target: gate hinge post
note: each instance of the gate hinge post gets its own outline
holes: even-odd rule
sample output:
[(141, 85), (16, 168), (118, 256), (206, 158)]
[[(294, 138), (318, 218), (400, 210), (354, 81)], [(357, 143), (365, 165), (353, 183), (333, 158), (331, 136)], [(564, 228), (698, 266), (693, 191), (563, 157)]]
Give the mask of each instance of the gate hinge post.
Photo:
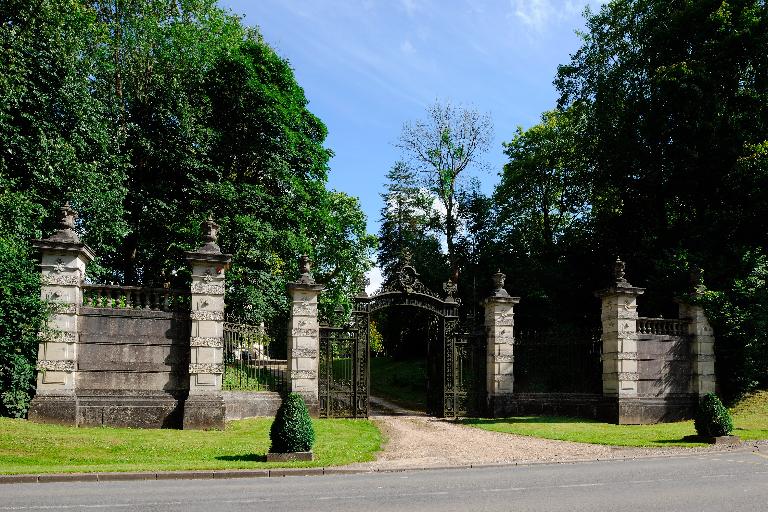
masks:
[(319, 338), (318, 299), (325, 286), (315, 282), (311, 272), (310, 261), (307, 255), (302, 255), (299, 260), (301, 276), (298, 280), (287, 285), (291, 300), (290, 317), (288, 323), (288, 348), (287, 352), (289, 376), (289, 390), (298, 393), (303, 397), (311, 412), (317, 413), (319, 391), (318, 386)]
[(494, 289), (492, 295), (484, 300), (482, 304), (485, 310), (486, 341), (487, 345), (486, 359), (487, 363), (486, 376), (486, 387), (489, 415), (496, 417), (505, 415), (505, 404), (510, 401), (514, 388), (514, 306), (520, 302), (520, 298), (511, 296), (504, 288), (505, 274), (498, 271), (493, 275)]
[[(224, 370), (223, 349), (223, 334), (225, 299), (225, 272), (231, 263), (232, 255), (222, 253), (217, 243), (219, 225), (210, 217), (201, 224), (205, 244), (195, 251), (186, 252), (185, 256), (192, 268), (191, 297), (191, 312), (189, 382), (189, 396), (184, 406), (183, 429), (195, 429), (224, 428), (224, 406), (222, 392), (222, 383)], [(202, 339), (219, 342), (198, 343)]]

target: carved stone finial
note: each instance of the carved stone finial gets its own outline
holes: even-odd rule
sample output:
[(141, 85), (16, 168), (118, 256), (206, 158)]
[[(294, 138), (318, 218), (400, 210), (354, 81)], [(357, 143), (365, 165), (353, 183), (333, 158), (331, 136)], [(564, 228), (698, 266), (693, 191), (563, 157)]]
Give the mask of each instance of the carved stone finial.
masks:
[(362, 298), (366, 298), (369, 296), (366, 289), (370, 283), (370, 279), (364, 274), (361, 274), (359, 278), (357, 283), (359, 290), (356, 297)]
[(74, 230), (77, 213), (68, 202), (60, 208), (59, 224), (58, 229), (52, 236), (47, 239), (51, 241), (79, 243), (80, 239)]
[(300, 277), (297, 282), (303, 284), (315, 284), (314, 278), (311, 273), (311, 262), (309, 256), (304, 254), (299, 257)]
[(704, 272), (702, 268), (695, 266), (690, 271), (689, 275), (690, 285), (692, 290), (694, 294), (699, 294), (703, 293), (706, 289), (704, 282)]
[(200, 224), (203, 236), (204, 244), (197, 252), (201, 253), (216, 254), (221, 254), (220, 248), (217, 244), (217, 242), (220, 226), (215, 222), (209, 213), (209, 217)]
[(451, 279), (443, 284), (443, 289), (447, 295), (445, 302), (452, 302), (450, 303), (456, 302), (454, 295), (457, 291), (458, 287), (456, 282), (452, 279)]
[(493, 296), (498, 297), (508, 297), (509, 295), (507, 291), (504, 288), (506, 276), (499, 268), (497, 272), (492, 275), (492, 280), (494, 284)]
[(203, 229), (203, 235), (205, 243), (210, 242), (216, 243), (218, 238), (218, 232), (220, 227), (213, 219), (210, 213), (208, 217), (201, 225)]
[(401, 267), (412, 266), (412, 254), (409, 248), (405, 247), (402, 251), (401, 256), (402, 261), (401, 263)]
[(616, 285), (626, 287), (630, 286), (629, 283), (625, 277), (626, 264), (618, 256), (614, 264), (614, 270), (613, 272)]
[(311, 274), (311, 261), (308, 255), (304, 254), (299, 257), (300, 273), (303, 274)]

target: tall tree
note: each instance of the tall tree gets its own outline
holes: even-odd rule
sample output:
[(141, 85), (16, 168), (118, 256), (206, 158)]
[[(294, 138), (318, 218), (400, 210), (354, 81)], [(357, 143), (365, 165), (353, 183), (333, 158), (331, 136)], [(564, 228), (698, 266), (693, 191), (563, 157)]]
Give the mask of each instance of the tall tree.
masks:
[[(764, 149), (768, 124), (768, 4), (761, 0), (615, 0), (603, 6), (597, 14), (588, 13), (582, 45), (567, 64), (559, 68), (556, 84), (561, 93), (560, 106), (583, 109), (587, 122), (578, 134), (584, 140), (592, 176), (591, 224), (595, 246), (605, 261), (619, 253), (629, 256), (635, 280), (648, 285), (645, 304), (684, 291), (686, 268), (703, 267), (707, 284), (734, 307), (719, 307), (736, 312), (746, 293), (757, 288), (743, 285), (751, 276), (763, 274), (761, 254), (768, 243), (768, 202), (765, 192), (768, 181), (768, 156)], [(721, 319), (718, 324), (718, 356), (720, 380), (727, 395), (745, 389), (743, 382), (767, 384), (768, 369), (763, 364), (758, 373), (747, 358), (737, 362), (730, 356), (756, 340), (733, 330), (733, 324)], [(738, 383), (732, 376), (746, 372), (750, 375)], [(764, 305), (764, 297), (755, 293), (753, 300)], [(709, 309), (713, 319), (719, 317), (718, 310)]]
[(438, 274), (445, 271), (445, 261), (441, 253), (439, 239), (434, 235), (440, 222), (434, 207), (435, 197), (419, 185), (416, 172), (401, 161), (396, 163), (388, 173), (385, 192), (381, 194), (384, 204), (381, 211), (379, 240), (378, 263), (386, 280), (392, 278), (397, 271), (405, 254), (409, 254), (415, 267), (426, 274), (423, 278), (429, 287), (433, 287), (446, 278)]
[(93, 78), (100, 70), (99, 49), (108, 36), (95, 25), (93, 10), (77, 1), (4, 1), (0, 9), (0, 212), (0, 383), (0, 415), (24, 416), (34, 389), (35, 367), (38, 345), (37, 335), (45, 318), (46, 309), (40, 298), (39, 274), (29, 240), (49, 232), (56, 220), (51, 213), (65, 201), (70, 201), (81, 213), (81, 220), (89, 225), (82, 239), (100, 248), (103, 256), (92, 265), (93, 274), (98, 275), (109, 255), (116, 253), (126, 226), (122, 218), (125, 170), (124, 160), (110, 151), (114, 144), (106, 105), (93, 95)]
[(403, 128), (398, 145), (415, 168), (422, 172), (427, 186), (438, 198), (445, 212), (443, 226), (446, 242), (449, 262), (453, 273), (458, 272), (455, 244), (459, 223), (456, 198), (460, 176), (473, 166), (482, 166), (482, 156), (489, 148), (493, 135), (492, 121), (489, 114), (482, 114), (475, 110), (463, 107), (456, 107), (449, 103), (442, 104), (436, 102), (428, 107), (426, 119), (406, 123)]
[[(447, 260), (441, 250), (441, 244), (438, 236), (440, 220), (435, 209), (435, 196), (419, 184), (417, 172), (401, 161), (396, 163), (388, 173), (385, 192), (381, 194), (384, 203), (380, 219), (378, 263), (382, 270), (385, 285), (397, 279), (397, 272), (406, 259), (420, 273), (419, 279), (430, 290), (439, 291), (448, 274)], [(405, 307), (402, 311), (397, 309), (380, 313), (377, 321), (386, 353), (397, 358), (411, 358), (425, 356), (429, 334), (428, 326), (431, 314)], [(422, 321), (413, 321), (416, 316)]]
[(0, 414), (23, 414), (33, 387), (36, 336), (44, 313), (29, 240), (50, 232), (55, 222), (52, 214), (67, 200), (81, 213), (76, 229), (99, 257), (88, 269), (88, 280), (147, 285), (159, 282), (187, 287), (190, 274), (182, 253), (199, 245), (199, 222), (211, 213), (222, 223), (221, 247), (234, 253), (232, 272), (228, 273), (228, 309), (280, 331), (288, 308), (284, 285), (298, 273), (297, 255), (308, 251), (316, 261), (319, 279), (329, 281), (323, 308), (356, 290), (361, 275), (369, 266), (374, 239), (365, 232), (365, 219), (356, 199), (326, 188), (331, 150), (325, 147), (326, 127), (308, 108), (308, 102), (289, 65), (258, 34), (212, 0), (37, 0), (33, 2), (6, 0), (0, 8), (0, 203), (5, 213), (0, 221), (0, 309)]
[(504, 166), (500, 182), (495, 191), (495, 200), (499, 213), (498, 221), (508, 236), (516, 240), (518, 249), (537, 257), (551, 257), (555, 255), (555, 247), (568, 231), (586, 223), (591, 199), (591, 187), (589, 169), (582, 153), (578, 136), (578, 118), (573, 109), (565, 112), (551, 111), (543, 113), (540, 123), (526, 130), (519, 126), (511, 142), (504, 143), (505, 153), (509, 160)]

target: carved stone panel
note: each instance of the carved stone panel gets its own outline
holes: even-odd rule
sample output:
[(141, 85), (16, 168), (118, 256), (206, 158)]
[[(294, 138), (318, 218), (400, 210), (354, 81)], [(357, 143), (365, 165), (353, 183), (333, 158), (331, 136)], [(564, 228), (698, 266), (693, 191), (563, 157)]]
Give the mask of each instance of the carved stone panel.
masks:
[(209, 374), (224, 374), (224, 368), (223, 364), (211, 363), (191, 363), (189, 366), (189, 373), (192, 374), (208, 373)]
[(193, 336), (190, 340), (190, 347), (206, 347), (219, 348), (223, 347), (223, 338), (219, 337), (203, 337)]
[(211, 311), (195, 310), (191, 312), (190, 317), (193, 320), (201, 320), (220, 321), (224, 321), (224, 311)]
[(72, 372), (76, 371), (76, 365), (75, 361), (69, 360), (60, 360), (56, 361), (48, 360), (38, 360), (36, 368), (39, 370), (47, 371), (68, 372)]

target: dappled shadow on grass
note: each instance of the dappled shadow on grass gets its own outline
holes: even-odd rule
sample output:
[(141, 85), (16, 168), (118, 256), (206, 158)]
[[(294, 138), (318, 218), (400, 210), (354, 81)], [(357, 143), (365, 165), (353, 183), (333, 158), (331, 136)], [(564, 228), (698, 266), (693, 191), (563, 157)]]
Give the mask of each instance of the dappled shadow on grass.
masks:
[(544, 416), (543, 416), (541, 417), (521, 417), (499, 418), (468, 418), (460, 420), (461, 423), (471, 425), (507, 424), (527, 424), (548, 423), (552, 424), (563, 423), (600, 423), (594, 420), (579, 418)]
[(218, 460), (228, 461), (249, 462), (267, 462), (266, 454), (258, 454), (250, 453), (252, 454), (232, 455), (224, 455), (214, 457)]

